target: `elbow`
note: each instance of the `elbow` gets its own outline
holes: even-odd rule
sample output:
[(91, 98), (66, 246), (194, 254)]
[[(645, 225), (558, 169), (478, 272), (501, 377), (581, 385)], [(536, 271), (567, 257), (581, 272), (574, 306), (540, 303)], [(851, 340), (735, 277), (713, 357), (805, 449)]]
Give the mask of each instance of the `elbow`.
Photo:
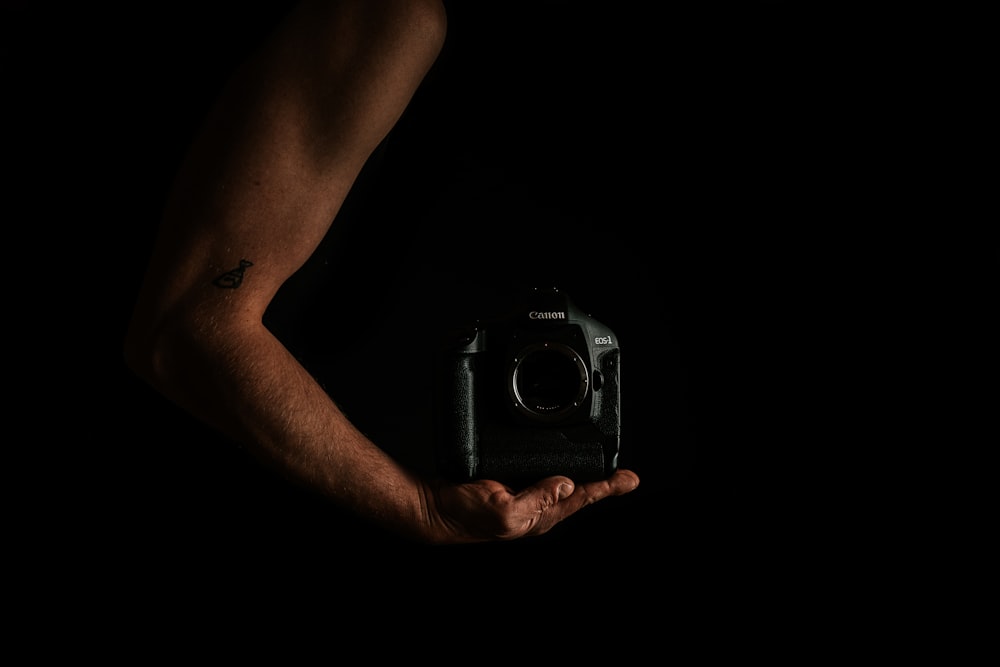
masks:
[(143, 324), (139, 319), (133, 317), (126, 332), (122, 350), (124, 363), (127, 369), (147, 383), (155, 387), (160, 384), (158, 379), (162, 376), (163, 365), (158, 360), (163, 358), (163, 338), (157, 334), (154, 328)]
[(190, 364), (190, 356), (197, 347), (197, 337), (194, 333), (198, 329), (188, 317), (175, 309), (172, 313), (155, 316), (143, 315), (141, 305), (130, 322), (125, 335), (122, 351), (125, 365), (134, 374), (158, 391), (166, 392), (179, 369)]

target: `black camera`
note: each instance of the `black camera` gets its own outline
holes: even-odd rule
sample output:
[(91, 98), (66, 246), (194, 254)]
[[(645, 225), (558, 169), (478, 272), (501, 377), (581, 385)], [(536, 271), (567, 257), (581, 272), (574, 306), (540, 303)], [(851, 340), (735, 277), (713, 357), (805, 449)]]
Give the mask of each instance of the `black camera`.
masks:
[(556, 289), (534, 289), (516, 297), (507, 312), (480, 319), (461, 334), (448, 339), (440, 362), (438, 460), (442, 474), (454, 480), (493, 479), (515, 487), (526, 485), (550, 475), (565, 475), (578, 482), (605, 479), (618, 468), (620, 442), (620, 351), (617, 337), (608, 327), (579, 310), (567, 295)]

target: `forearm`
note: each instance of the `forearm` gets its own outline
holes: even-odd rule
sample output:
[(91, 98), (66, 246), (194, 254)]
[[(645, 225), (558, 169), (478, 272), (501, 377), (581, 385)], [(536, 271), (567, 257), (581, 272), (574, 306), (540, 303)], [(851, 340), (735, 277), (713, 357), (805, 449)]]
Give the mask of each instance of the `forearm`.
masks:
[(423, 484), (359, 432), (306, 370), (265, 327), (246, 323), (223, 328), (185, 327), (161, 334), (153, 346), (155, 362), (140, 374), (160, 392), (207, 423), (247, 447), (250, 452), (290, 480), (312, 490), (338, 504), (389, 529), (421, 539), (427, 527)]

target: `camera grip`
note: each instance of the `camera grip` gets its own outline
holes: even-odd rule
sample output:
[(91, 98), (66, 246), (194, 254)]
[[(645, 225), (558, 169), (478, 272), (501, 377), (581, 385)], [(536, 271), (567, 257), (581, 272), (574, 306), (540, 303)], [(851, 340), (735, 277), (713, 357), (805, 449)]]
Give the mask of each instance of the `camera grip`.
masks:
[[(603, 433), (617, 438), (620, 434), (620, 351), (617, 347), (601, 353), (597, 362), (601, 380), (599, 390), (594, 392), (593, 412), (599, 429)], [(617, 441), (614, 448), (617, 450)]]
[(478, 440), (479, 425), (474, 377), (478, 360), (478, 355), (458, 353), (451, 358), (450, 371), (446, 384), (444, 408), (448, 413), (442, 416), (443, 425), (439, 435), (440, 440), (438, 446), (441, 454), (440, 465), (449, 477), (468, 480), (476, 476), (478, 465)]

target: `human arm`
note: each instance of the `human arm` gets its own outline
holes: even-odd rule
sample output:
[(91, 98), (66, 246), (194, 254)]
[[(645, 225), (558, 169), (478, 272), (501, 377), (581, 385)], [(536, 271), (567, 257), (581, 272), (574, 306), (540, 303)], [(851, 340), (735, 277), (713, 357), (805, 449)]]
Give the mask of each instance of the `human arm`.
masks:
[(623, 471), (607, 482), (578, 486), (578, 492), (557, 503), (558, 477), (515, 495), (489, 481), (456, 486), (421, 478), (398, 464), (352, 425), (327, 393), (263, 323), (263, 315), (282, 284), (303, 265), (326, 234), (365, 162), (397, 121), (442, 48), (447, 23), (440, 0), (342, 0), (338, 2), (305, 2), (295, 8), (270, 41), (240, 69), (215, 106), (177, 177), (126, 339), (126, 358), (134, 371), (167, 397), (248, 449), (288, 478), (393, 531), (427, 542), (460, 542), (536, 535), (590, 501), (631, 489), (636, 481)]

